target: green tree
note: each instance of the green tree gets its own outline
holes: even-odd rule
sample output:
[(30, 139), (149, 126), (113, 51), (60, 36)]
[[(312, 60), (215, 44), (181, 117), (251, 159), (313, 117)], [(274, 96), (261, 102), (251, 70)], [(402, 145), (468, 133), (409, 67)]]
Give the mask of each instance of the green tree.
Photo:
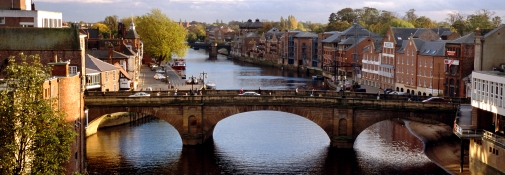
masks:
[(347, 21), (339, 21), (332, 23), (328, 24), (325, 31), (343, 31), (348, 28), (352, 26), (352, 23), (348, 23)]
[(70, 146), (73, 142), (76, 135), (72, 124), (66, 122), (65, 115), (61, 112), (53, 109), (56, 103), (55, 99), (43, 99), (43, 93), (42, 84), (49, 79), (50, 68), (43, 66), (38, 55), (33, 56), (19, 55), (21, 61), (18, 65), (14, 56), (9, 57), (8, 67), (3, 72), (5, 77), (0, 84), (7, 84), (7, 90), (0, 91), (0, 125), (0, 174), (65, 174), (65, 168), (61, 166), (64, 162), (68, 161), (72, 154)]
[(110, 30), (110, 34), (111, 32), (112, 36), (117, 36), (118, 32), (118, 16), (114, 15), (112, 16), (106, 16), (104, 22), (104, 23)]
[(171, 61), (172, 56), (184, 57), (189, 47), (185, 42), (187, 31), (182, 27), (172, 20), (158, 9), (154, 8), (151, 12), (136, 18), (136, 29), (138, 33), (144, 42), (144, 49), (145, 53), (150, 55), (155, 58), (159, 64), (163, 61)]

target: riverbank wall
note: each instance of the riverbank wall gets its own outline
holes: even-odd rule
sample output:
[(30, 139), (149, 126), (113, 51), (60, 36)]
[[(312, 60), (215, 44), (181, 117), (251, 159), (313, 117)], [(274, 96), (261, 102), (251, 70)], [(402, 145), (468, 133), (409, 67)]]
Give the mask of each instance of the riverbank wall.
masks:
[(88, 125), (86, 129), (86, 137), (90, 136), (96, 133), (98, 129), (117, 126), (130, 123), (136, 122), (147, 119), (148, 117), (149, 116), (139, 114), (135, 115), (134, 113), (125, 112), (122, 112), (118, 113), (108, 114), (98, 118), (88, 123)]
[(468, 154), (465, 150), (465, 155), (463, 167), (463, 172), (460, 172), (461, 148), (461, 144), (459, 139), (454, 135), (450, 126), (443, 124), (427, 124), (418, 122), (410, 121), (404, 121), (405, 125), (409, 130), (409, 131), (423, 142), (424, 146), (424, 152), (426, 156), (436, 164), (447, 172), (451, 174), (464, 175), (468, 175), (472, 174), (469, 169)]
[(273, 59), (260, 58), (244, 56), (231, 55), (230, 57), (234, 60), (250, 63), (256, 65), (273, 67), (285, 70), (292, 71), (300, 73), (305, 73), (310, 76), (323, 75), (323, 72), (321, 68), (308, 67), (295, 65), (283, 64), (282, 61)]

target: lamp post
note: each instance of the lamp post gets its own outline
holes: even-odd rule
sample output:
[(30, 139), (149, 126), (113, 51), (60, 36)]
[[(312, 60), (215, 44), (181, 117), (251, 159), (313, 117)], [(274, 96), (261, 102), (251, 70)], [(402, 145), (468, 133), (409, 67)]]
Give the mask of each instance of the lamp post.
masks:
[(203, 72), (201, 73), (200, 74), (200, 78), (202, 81), (202, 82), (204, 89), (206, 89), (205, 80), (204, 82), (205, 78), (208, 78), (208, 73)]
[(193, 86), (195, 83), (195, 78), (197, 77), (192, 76), (188, 78), (190, 78), (190, 81), (191, 85), (192, 85), (190, 94), (193, 93)]

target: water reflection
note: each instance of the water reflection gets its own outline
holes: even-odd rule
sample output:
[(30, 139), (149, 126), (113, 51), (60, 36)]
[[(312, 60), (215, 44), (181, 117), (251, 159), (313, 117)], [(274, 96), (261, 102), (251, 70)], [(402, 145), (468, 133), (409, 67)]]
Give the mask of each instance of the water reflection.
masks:
[(189, 50), (184, 58), (186, 59), (187, 65), (186, 75), (198, 77), (204, 72), (208, 74), (208, 80), (211, 80), (216, 83), (217, 89), (222, 90), (238, 89), (243, 88), (252, 90), (260, 88), (265, 90), (294, 89), (298, 87), (304, 87), (308, 89), (312, 87), (321, 85), (322, 81), (318, 80), (314, 80), (305, 72), (286, 71), (282, 69), (271, 67), (259, 67), (253, 64), (235, 61), (229, 59), (222, 55), (218, 55), (217, 59), (208, 59), (208, 55), (202, 50), (197, 51)]
[(447, 174), (442, 170), (424, 156), (422, 143), (410, 133), (400, 122), (386, 121), (378, 123), (370, 127), (360, 134), (356, 141), (353, 149), (349, 150), (330, 148), (329, 137), (321, 128), (311, 121), (296, 115), (273, 111), (256, 111), (233, 115), (219, 122), (214, 131), (214, 138), (202, 146), (186, 147), (182, 148), (181, 138), (176, 130), (166, 122), (158, 119), (136, 126), (123, 125), (118, 127), (102, 129), (96, 134), (87, 138), (88, 171), (92, 174)]

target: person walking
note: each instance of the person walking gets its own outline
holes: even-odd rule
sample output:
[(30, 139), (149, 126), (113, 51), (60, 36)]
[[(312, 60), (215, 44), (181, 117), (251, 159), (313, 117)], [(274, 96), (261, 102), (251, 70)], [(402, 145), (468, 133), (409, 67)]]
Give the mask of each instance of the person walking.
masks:
[(258, 93), (259, 94), (261, 94), (261, 88), (259, 86)]
[(242, 87), (239, 92), (241, 94), (245, 93), (244, 92)]
[(296, 88), (295, 91), (295, 95), (298, 95), (298, 88)]

